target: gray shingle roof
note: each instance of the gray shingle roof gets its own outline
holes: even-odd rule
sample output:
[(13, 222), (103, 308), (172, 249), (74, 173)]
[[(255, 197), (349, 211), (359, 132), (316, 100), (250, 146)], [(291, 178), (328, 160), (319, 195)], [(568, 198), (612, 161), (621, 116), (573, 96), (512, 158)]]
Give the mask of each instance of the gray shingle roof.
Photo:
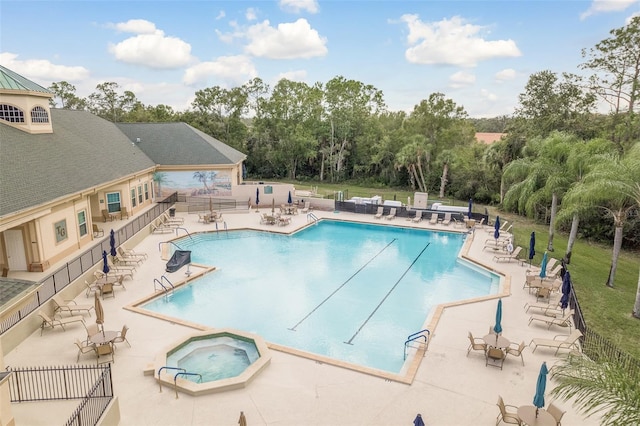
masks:
[(52, 94), (49, 90), (0, 65), (0, 89), (13, 90), (22, 90)]
[(66, 195), (87, 189), (155, 166), (154, 162), (135, 146), (131, 142), (114, 124), (85, 111), (51, 109), (51, 115), (54, 133), (48, 134), (29, 134), (0, 122), (0, 217), (45, 203)]
[[(246, 159), (246, 155), (185, 123), (117, 123), (117, 125), (129, 138), (133, 142), (158, 165), (231, 165), (236, 164)], [(139, 137), (141, 142), (136, 142)]]

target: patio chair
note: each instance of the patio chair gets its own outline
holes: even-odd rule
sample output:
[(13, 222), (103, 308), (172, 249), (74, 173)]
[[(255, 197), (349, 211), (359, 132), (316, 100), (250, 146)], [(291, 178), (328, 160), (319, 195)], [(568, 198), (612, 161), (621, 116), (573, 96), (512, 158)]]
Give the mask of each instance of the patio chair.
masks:
[(524, 341), (522, 341), (517, 347), (513, 347), (514, 343), (510, 343), (512, 344), (506, 349), (506, 353), (507, 355), (520, 356), (521, 358), (522, 364), (524, 367), (524, 362), (523, 355), (522, 353), (525, 347), (526, 346)]
[[(114, 349), (112, 344), (113, 343), (109, 342), (104, 344), (96, 345), (97, 365), (104, 363), (113, 362), (115, 363), (114, 354)], [(106, 360), (101, 361), (100, 358), (102, 356), (107, 356), (111, 358)]]
[(88, 325), (84, 323), (87, 336), (85, 341), (83, 341), (87, 344), (91, 343), (90, 342), (90, 338), (95, 335), (101, 331), (99, 325), (95, 323), (89, 323)]
[(506, 353), (502, 349), (493, 347), (489, 347), (485, 353), (485, 366), (490, 366), (499, 367), (502, 371), (504, 361), (506, 357)]
[(126, 335), (129, 328), (125, 325), (123, 325), (122, 329), (119, 333), (118, 331), (118, 336), (113, 340), (114, 348), (116, 348), (115, 342), (116, 343), (126, 342), (129, 347), (131, 347), (130, 342), (126, 339)]
[(45, 327), (51, 327), (52, 329), (56, 326), (60, 326), (66, 332), (65, 326), (76, 322), (80, 322), (84, 324), (84, 317), (80, 316), (75, 316), (60, 318), (51, 318), (43, 312), (39, 310), (38, 315), (42, 320), (41, 327), (41, 336)]
[(431, 224), (437, 224), (438, 220), (438, 213), (432, 213), (431, 218), (429, 222)]
[(483, 339), (478, 338), (474, 338), (474, 337), (471, 332), (468, 332), (468, 336), (470, 343), (469, 348), (468, 346), (467, 356), (468, 356), (471, 350), (475, 350), (479, 351), (486, 352), (487, 346)]
[(113, 220), (113, 216), (110, 215), (107, 209), (102, 209), (104, 210), (101, 210), (102, 217), (104, 222), (107, 222), (107, 220), (111, 221)]
[(556, 422), (556, 426), (561, 426), (561, 419), (566, 412), (557, 407), (553, 402), (549, 404), (547, 408), (547, 412), (553, 416)]
[(95, 346), (86, 342), (82, 342), (78, 339), (76, 337), (75, 341), (75, 345), (78, 347), (77, 362), (76, 360), (77, 364), (81, 355), (87, 353), (95, 353), (96, 351)]
[(95, 224), (92, 224), (93, 234), (94, 237), (99, 237), (104, 236), (104, 230), (100, 228)]
[(517, 259), (517, 257), (523, 248), (521, 246), (517, 246), (512, 253), (503, 255), (497, 255), (493, 257), (493, 260), (497, 262), (505, 261), (507, 262), (511, 262), (511, 260)]
[(548, 324), (548, 330), (552, 325), (556, 325), (564, 327), (569, 327), (571, 330), (571, 318), (574, 314), (574, 310), (570, 309), (564, 316), (560, 317), (551, 316), (535, 314), (531, 316), (529, 321), (529, 325), (534, 321), (539, 321)]
[(394, 219), (396, 215), (396, 208), (391, 208), (389, 214), (385, 216), (384, 215), (385, 219), (390, 220)]
[(374, 218), (379, 219), (383, 216), (384, 207), (380, 206), (379, 208), (378, 206), (377, 212), (374, 216)]
[(54, 305), (54, 314), (57, 312), (67, 312), (73, 316), (73, 311), (86, 312), (91, 317), (91, 310), (95, 309), (93, 305), (89, 304), (85, 305), (78, 305), (74, 300), (64, 301), (60, 299), (58, 295), (54, 295), (52, 298)]
[[(555, 348), (556, 350), (556, 356), (560, 349), (577, 349), (578, 347), (577, 343), (579, 338), (583, 336), (580, 330), (574, 329), (570, 335), (556, 335), (553, 339), (537, 338), (532, 339), (529, 345), (533, 344), (535, 345), (532, 351), (534, 353), (538, 346), (542, 346), (546, 347)], [(564, 338), (563, 340), (558, 339), (559, 337)]]
[(450, 213), (445, 213), (444, 220), (443, 218), (442, 224), (445, 225), (449, 225), (452, 219), (452, 214)]
[(85, 282), (86, 290), (85, 294), (87, 298), (92, 294), (93, 294), (100, 291), (98, 285), (94, 283), (89, 283), (86, 279)]
[(422, 216), (423, 212), (422, 210), (418, 210), (416, 213), (415, 217), (411, 219), (413, 222), (417, 223), (421, 221), (422, 220)]
[[(549, 275), (550, 271), (555, 267), (558, 261), (558, 259), (554, 258), (549, 258), (545, 272)], [(539, 276), (540, 270), (542, 268), (540, 268), (536, 266), (531, 266), (530, 268), (525, 271), (528, 275), (530, 275)]]
[(124, 279), (124, 275), (118, 275), (117, 277), (117, 281), (111, 285), (115, 286), (113, 287), (122, 287), (125, 291), (126, 289), (126, 288), (123, 282)]
[(125, 206), (121, 206), (120, 214), (120, 218), (121, 220), (126, 217), (127, 219), (129, 218), (129, 214), (127, 209)]
[(105, 298), (105, 295), (110, 295), (115, 298), (115, 295), (113, 287), (113, 283), (104, 283), (100, 288), (100, 292), (103, 299)]
[[(514, 424), (521, 425), (522, 423), (518, 415), (517, 414), (517, 407), (512, 405), (505, 404), (502, 397), (499, 395), (497, 405), (499, 408), (499, 413), (496, 420), (496, 425), (498, 425), (501, 421), (508, 424)], [(510, 411), (506, 408), (510, 408), (516, 410), (516, 411)]]

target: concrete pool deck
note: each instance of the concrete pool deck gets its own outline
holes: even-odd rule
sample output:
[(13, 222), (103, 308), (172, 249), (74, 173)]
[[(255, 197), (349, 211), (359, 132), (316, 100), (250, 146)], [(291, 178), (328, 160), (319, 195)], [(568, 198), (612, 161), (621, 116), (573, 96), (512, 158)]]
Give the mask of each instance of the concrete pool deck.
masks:
[[(154, 290), (153, 281), (164, 273), (165, 265), (158, 250), (159, 243), (176, 236), (171, 234), (152, 234), (132, 249), (149, 254), (149, 259), (142, 263), (131, 280), (125, 280), (127, 290), (116, 290), (116, 296), (103, 301), (106, 330), (119, 330), (125, 323), (130, 329), (126, 337), (133, 347), (119, 345), (112, 365), (114, 390), (118, 400), (121, 425), (237, 425), (240, 412), (244, 412), (248, 425), (411, 425), (417, 413), (421, 413), (426, 425), (475, 425), (494, 424), (498, 413), (496, 402), (500, 394), (511, 405), (531, 405), (540, 365), (545, 360), (550, 368), (557, 359), (553, 350), (524, 348), (524, 367), (519, 357), (508, 356), (502, 369), (485, 366), (484, 356), (478, 352), (467, 353), (469, 331), (481, 338), (494, 323), (497, 297), (487, 297), (473, 303), (457, 304), (436, 311), (424, 323), (434, 326), (428, 350), (416, 367), (415, 378), (410, 385), (273, 350), (271, 362), (246, 388), (197, 397), (182, 394), (176, 399), (172, 390), (165, 388), (160, 393), (157, 381), (143, 372), (166, 345), (194, 332), (193, 328), (123, 309), (148, 296)], [(522, 287), (526, 268), (516, 263), (495, 263), (493, 251), (483, 251), (484, 241), (492, 235), (478, 228), (474, 237), (463, 250), (467, 257), (505, 274), (503, 292), (511, 294), (503, 297), (503, 335), (516, 344), (524, 340), (526, 345), (535, 337), (548, 337), (569, 333), (566, 329), (535, 324), (528, 325), (530, 314), (525, 313), (523, 306), (536, 298)], [(80, 325), (43, 332), (37, 330), (3, 358), (7, 366), (36, 366), (75, 365), (77, 350), (73, 343), (76, 338), (85, 338), (85, 329)], [(78, 401), (57, 403), (33, 403), (11, 404), (17, 425), (37, 425), (65, 424)], [(307, 224), (306, 214), (294, 216), (291, 224), (286, 226), (263, 225), (257, 212), (225, 213), (224, 218), (229, 229), (251, 228), (280, 232), (290, 232)], [(464, 231), (452, 226), (431, 226), (424, 220), (416, 224), (399, 217), (391, 221), (374, 219), (372, 215), (313, 211), (320, 218)], [(556, 403), (567, 411), (562, 420), (563, 425), (598, 425), (600, 417), (584, 418), (567, 402), (561, 400)], [(215, 225), (198, 223), (198, 215), (177, 214), (185, 218), (184, 226), (190, 233), (215, 230)], [(175, 282), (184, 279), (184, 269), (168, 275)], [(80, 364), (94, 364), (95, 359), (87, 355), (80, 358)], [(83, 292), (75, 298), (79, 304), (90, 303)], [(547, 406), (552, 400), (548, 393), (555, 383), (549, 379), (547, 386)], [(270, 206), (260, 212), (271, 212)]]

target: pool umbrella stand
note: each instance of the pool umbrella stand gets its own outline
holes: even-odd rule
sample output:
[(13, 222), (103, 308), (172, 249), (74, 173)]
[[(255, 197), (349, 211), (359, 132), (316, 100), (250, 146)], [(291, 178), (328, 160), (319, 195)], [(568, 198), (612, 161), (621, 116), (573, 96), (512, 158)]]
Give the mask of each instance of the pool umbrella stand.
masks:
[(537, 381), (536, 388), (536, 392), (534, 396), (533, 403), (536, 408), (536, 419), (539, 413), (539, 409), (544, 407), (545, 403), (544, 395), (546, 387), (546, 377), (548, 373), (546, 362), (543, 362), (541, 367)]

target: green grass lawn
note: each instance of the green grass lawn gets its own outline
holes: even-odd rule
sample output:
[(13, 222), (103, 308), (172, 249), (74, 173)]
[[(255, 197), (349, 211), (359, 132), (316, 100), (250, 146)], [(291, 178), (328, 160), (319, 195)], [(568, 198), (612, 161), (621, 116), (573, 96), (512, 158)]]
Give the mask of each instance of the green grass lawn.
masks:
[[(611, 264), (612, 250), (611, 245), (594, 244), (584, 240), (578, 240), (574, 246), (571, 264), (567, 267), (571, 273), (574, 288), (588, 326), (634, 357), (640, 360), (640, 320), (633, 318), (631, 314), (636, 295), (640, 262), (640, 254), (626, 251), (621, 252), (615, 279), (615, 288), (610, 288), (605, 285)], [(536, 231), (536, 255), (533, 260), (534, 264), (539, 265), (548, 242), (548, 227), (534, 222), (530, 219), (512, 214), (507, 214), (488, 207), (492, 222), (496, 214), (513, 224), (514, 244), (524, 247), (520, 257), (525, 258), (531, 232)], [(318, 187), (318, 195), (332, 198), (335, 191), (343, 191), (345, 199), (356, 196), (361, 197), (381, 196), (385, 199), (395, 199), (407, 203), (407, 197), (413, 197), (414, 191), (390, 188), (367, 188), (349, 184), (299, 183), (288, 181), (295, 184), (296, 189), (309, 190), (313, 187)], [(560, 259), (564, 256), (567, 244), (568, 235), (556, 232), (554, 239), (554, 252), (549, 252), (550, 256)], [(465, 200), (438, 200), (450, 205), (467, 205)], [(485, 206), (475, 206), (474, 211), (484, 211)], [(520, 283), (514, 283), (513, 291), (518, 291)], [(430, 193), (429, 203), (435, 201)]]

